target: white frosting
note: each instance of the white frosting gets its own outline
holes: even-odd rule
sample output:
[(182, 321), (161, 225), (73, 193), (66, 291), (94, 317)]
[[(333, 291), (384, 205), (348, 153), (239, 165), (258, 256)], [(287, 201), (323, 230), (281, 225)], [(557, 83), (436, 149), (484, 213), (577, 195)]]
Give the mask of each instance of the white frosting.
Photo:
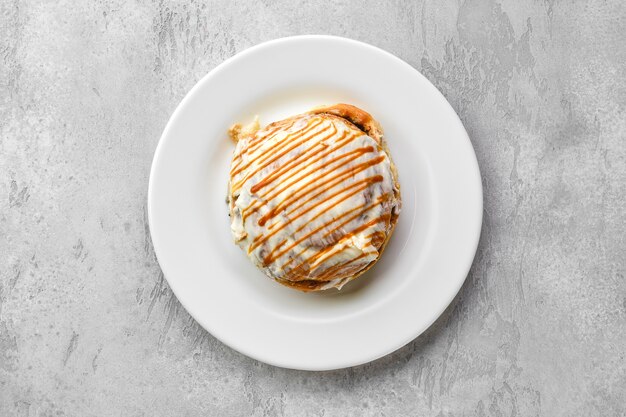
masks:
[[(241, 139), (237, 144), (231, 169), (230, 197), (231, 230), (236, 243), (246, 251), (254, 263), (274, 279), (285, 280), (311, 279), (325, 282), (324, 288), (340, 287), (378, 258), (380, 244), (391, 230), (390, 219), (391, 211), (399, 209), (399, 203), (394, 196), (394, 185), (389, 157), (376, 141), (342, 119), (315, 115), (304, 115), (270, 125), (253, 136)], [(372, 236), (377, 236), (376, 247), (372, 241)]]

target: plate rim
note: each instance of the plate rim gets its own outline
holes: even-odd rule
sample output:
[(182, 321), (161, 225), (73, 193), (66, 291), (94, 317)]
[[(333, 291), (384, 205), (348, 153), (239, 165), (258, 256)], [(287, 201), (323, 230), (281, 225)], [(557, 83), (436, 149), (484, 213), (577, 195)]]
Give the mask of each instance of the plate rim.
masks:
[[(278, 38), (257, 44), (241, 51), (223, 61), (200, 78), (177, 105), (164, 128), (156, 147), (150, 169), (147, 198), (147, 211), (150, 236), (155, 256), (161, 270), (171, 290), (185, 309), (203, 329), (228, 347), (248, 357), (277, 367), (300, 370), (321, 371), (350, 368), (377, 360), (403, 347), (422, 334), (437, 321), (455, 299), (466, 281), (477, 252), (482, 229), (484, 202), (484, 193), (481, 174), (475, 150), (467, 132), (457, 113), (440, 91), (419, 71), (405, 61), (390, 52), (368, 43), (344, 37), (331, 35), (299, 35)], [(158, 243), (153, 237), (155, 228), (154, 221), (154, 178), (163, 149), (165, 140), (180, 114), (194, 95), (215, 75), (228, 69), (230, 65), (252, 53), (287, 42), (309, 41), (312, 40), (322, 40), (345, 43), (370, 50), (396, 62), (410, 71), (424, 82), (447, 106), (461, 129), (465, 143), (469, 146), (477, 180), (475, 184), (477, 195), (478, 215), (475, 220), (473, 241), (468, 259), (463, 261), (464, 274), (449, 297), (445, 297), (445, 301), (442, 306), (423, 326), (419, 326), (407, 339), (395, 344), (387, 349), (383, 349), (365, 359), (361, 358), (346, 363), (340, 366), (332, 365), (328, 366), (307, 364), (302, 366), (296, 366), (259, 354), (253, 350), (231, 343), (207, 328), (197, 313), (181, 299), (177, 285), (172, 283), (166, 271), (168, 268), (159, 254)]]

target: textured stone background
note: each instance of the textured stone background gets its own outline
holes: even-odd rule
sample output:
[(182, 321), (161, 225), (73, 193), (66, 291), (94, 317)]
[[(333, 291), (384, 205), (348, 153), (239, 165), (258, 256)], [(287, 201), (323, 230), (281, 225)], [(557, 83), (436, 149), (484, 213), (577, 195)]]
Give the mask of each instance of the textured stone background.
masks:
[[(626, 416), (626, 48), (625, 43), (626, 5), (622, 0), (566, 1), (471, 0), (463, 1), (327, 1), (244, 2), (51, 1), (0, 1), (0, 416), (189, 416), (214, 415), (379, 416)], [(314, 373), (277, 369), (246, 358), (221, 344), (194, 323), (171, 293), (156, 263), (146, 222), (146, 194), (149, 169), (158, 138), (175, 106), (199, 78), (225, 59), (250, 46), (273, 38), (306, 33), (336, 34), (366, 41), (396, 54), (424, 73), (447, 96), (468, 129), (481, 166), (485, 193), (485, 215), (481, 243), (471, 274), (453, 305), (427, 333), (398, 352), (371, 364), (342, 371)]]

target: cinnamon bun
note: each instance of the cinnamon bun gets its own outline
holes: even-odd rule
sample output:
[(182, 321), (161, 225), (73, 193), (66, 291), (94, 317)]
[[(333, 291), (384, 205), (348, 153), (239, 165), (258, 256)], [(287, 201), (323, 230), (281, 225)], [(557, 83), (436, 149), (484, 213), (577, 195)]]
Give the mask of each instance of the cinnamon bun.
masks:
[(396, 225), (401, 205), (398, 176), (384, 139), (382, 127), (366, 112), (348, 103), (322, 107), (259, 128), (258, 120), (247, 126), (236, 124), (228, 132), (237, 143), (231, 165), (228, 198), (232, 234), (235, 241), (266, 275), (284, 285), (303, 291), (315, 291), (341, 287), (370, 269), (380, 257)]

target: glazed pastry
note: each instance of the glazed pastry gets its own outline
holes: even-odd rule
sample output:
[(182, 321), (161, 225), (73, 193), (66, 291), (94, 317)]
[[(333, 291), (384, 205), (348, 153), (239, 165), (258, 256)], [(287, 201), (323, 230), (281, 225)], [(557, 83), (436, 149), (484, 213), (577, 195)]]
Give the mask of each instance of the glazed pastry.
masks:
[(269, 277), (284, 285), (303, 291), (314, 291), (341, 287), (365, 272), (377, 261), (391, 236), (399, 215), (401, 203), (397, 173), (384, 140), (382, 128), (368, 113), (351, 105), (335, 104), (272, 123), (260, 130), (257, 120), (248, 126), (234, 125), (229, 133), (237, 143), (231, 165), (228, 200), (233, 238), (253, 262)]

